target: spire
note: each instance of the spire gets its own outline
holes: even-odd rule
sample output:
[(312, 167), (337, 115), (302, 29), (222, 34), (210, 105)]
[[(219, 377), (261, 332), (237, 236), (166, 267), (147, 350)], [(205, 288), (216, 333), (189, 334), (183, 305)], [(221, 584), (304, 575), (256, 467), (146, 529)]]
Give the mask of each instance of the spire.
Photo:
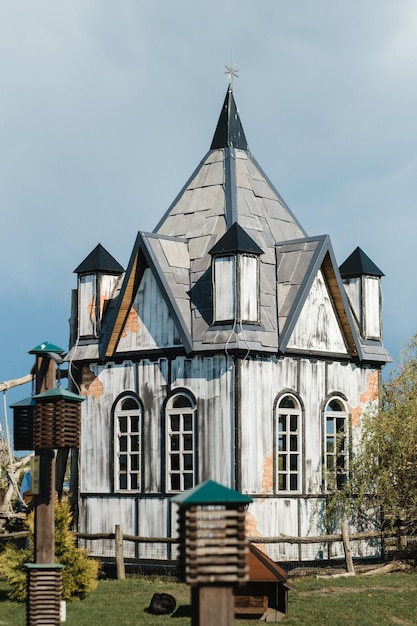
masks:
[(232, 86), (230, 83), (228, 89), (224, 102), (210, 149), (214, 150), (228, 147), (232, 147), (243, 150), (248, 151), (248, 146), (240, 119), (238, 110), (234, 99)]

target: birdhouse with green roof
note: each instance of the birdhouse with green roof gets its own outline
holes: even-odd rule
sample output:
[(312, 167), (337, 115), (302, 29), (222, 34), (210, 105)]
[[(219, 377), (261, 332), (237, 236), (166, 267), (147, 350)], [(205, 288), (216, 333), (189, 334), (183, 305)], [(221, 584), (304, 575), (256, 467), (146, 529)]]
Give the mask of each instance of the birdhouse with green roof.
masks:
[(211, 584), (235, 585), (245, 583), (248, 575), (248, 557), (249, 543), (246, 535), (245, 524), (246, 510), (252, 498), (213, 481), (209, 480), (174, 497), (172, 501), (180, 507), (178, 512), (180, 544), (180, 576), (191, 586)]

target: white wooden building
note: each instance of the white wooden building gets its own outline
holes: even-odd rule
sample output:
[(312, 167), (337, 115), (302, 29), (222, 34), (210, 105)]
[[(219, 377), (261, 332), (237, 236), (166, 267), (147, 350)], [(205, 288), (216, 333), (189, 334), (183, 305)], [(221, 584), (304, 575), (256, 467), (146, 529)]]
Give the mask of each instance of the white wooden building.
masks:
[[(83, 404), (78, 493), (80, 532), (113, 532), (116, 523), (129, 535), (176, 537), (176, 514), (170, 499), (173, 494), (210, 479), (250, 495), (249, 532), (252, 536), (315, 535), (324, 531), (322, 514), (328, 491), (339, 488), (348, 477), (350, 457), (364, 412), (377, 401), (381, 369), (389, 358), (382, 342), (380, 269), (358, 247), (339, 269), (328, 235), (309, 237), (249, 151), (231, 86), (229, 87), (210, 148), (152, 233), (139, 231), (126, 270), (99, 244), (75, 270), (79, 282), (73, 298), (70, 345), (67, 362), (86, 400)], [(276, 561), (300, 557), (297, 546), (286, 545), (271, 550)], [(140, 545), (137, 556), (155, 556), (155, 546)], [(164, 559), (169, 551), (159, 547), (158, 555)], [(91, 542), (94, 553), (106, 550)]]

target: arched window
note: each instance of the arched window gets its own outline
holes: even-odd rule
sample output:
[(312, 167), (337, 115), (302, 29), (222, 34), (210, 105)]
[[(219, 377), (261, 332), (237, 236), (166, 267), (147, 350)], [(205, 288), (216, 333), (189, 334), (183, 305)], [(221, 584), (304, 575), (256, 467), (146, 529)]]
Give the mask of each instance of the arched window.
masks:
[(119, 400), (115, 408), (114, 415), (114, 479), (115, 491), (137, 491), (141, 489), (141, 442), (142, 414), (140, 405), (137, 399), (132, 396), (125, 396)]
[(276, 483), (278, 491), (301, 491), (301, 408), (298, 400), (292, 395), (285, 395), (279, 401), (277, 413), (277, 452), (276, 475)]
[(344, 402), (339, 398), (332, 398), (327, 403), (325, 407), (324, 417), (325, 423), (325, 489), (329, 491), (341, 489), (346, 482), (348, 477), (349, 443), (348, 413)]
[(196, 452), (195, 429), (196, 406), (194, 401), (188, 394), (182, 393), (176, 395), (169, 399), (166, 409), (167, 460), (166, 464), (167, 472), (167, 492), (177, 492), (189, 489), (195, 485), (196, 481)]

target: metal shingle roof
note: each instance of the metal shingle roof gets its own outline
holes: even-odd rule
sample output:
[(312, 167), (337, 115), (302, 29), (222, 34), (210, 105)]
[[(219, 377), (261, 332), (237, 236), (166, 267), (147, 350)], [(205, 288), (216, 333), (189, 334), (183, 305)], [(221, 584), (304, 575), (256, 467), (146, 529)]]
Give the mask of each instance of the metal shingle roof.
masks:
[[(139, 233), (118, 299), (109, 310), (110, 318), (105, 322), (101, 354), (111, 356), (145, 267), (151, 267), (181, 334), (186, 352), (210, 351), (225, 348), (275, 353), (285, 348), (312, 281), (323, 263), (327, 264), (323, 271), (331, 285), (330, 289), (351, 356), (382, 360), (384, 349), (363, 347), (352, 321), (350, 310), (328, 237), (308, 238), (304, 230), (249, 151), (233, 94), (228, 90), (210, 149), (193, 173), (152, 233)], [(212, 326), (211, 285), (211, 254), (225, 243), (239, 252), (250, 244), (252, 251), (262, 255), (260, 259), (260, 325), (226, 327)], [(242, 235), (229, 242), (232, 225)], [(75, 271), (85, 270), (87, 258)]]

